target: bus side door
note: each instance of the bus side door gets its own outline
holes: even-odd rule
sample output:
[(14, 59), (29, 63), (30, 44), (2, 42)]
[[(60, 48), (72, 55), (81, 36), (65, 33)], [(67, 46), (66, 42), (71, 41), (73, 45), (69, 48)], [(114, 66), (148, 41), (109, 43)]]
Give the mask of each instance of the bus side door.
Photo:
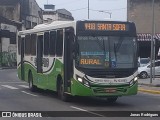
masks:
[(43, 73), (43, 35), (41, 34), (38, 35), (37, 44), (37, 59), (36, 57), (37, 65), (37, 79), (38, 85), (36, 85), (40, 88), (44, 88), (45, 84), (44, 86), (43, 76), (44, 78)]
[(21, 80), (24, 80), (25, 78), (25, 72), (24, 68), (25, 70), (24, 65), (24, 49), (25, 37), (22, 37), (21, 40), (21, 63), (20, 61), (21, 65)]

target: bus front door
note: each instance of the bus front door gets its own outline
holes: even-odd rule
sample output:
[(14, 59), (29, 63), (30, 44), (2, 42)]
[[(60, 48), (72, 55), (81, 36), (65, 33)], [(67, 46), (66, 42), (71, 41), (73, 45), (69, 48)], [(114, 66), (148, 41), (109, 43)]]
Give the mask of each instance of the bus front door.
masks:
[(71, 90), (71, 78), (73, 78), (73, 65), (72, 50), (72, 44), (74, 40), (74, 29), (72, 28), (67, 28), (65, 29), (65, 33), (64, 48), (64, 91), (66, 92), (70, 92)]

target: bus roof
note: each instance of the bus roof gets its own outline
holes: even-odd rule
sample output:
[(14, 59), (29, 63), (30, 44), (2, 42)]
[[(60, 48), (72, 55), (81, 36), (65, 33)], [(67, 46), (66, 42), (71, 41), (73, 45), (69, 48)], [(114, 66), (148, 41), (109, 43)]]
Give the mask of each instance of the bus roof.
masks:
[[(63, 28), (67, 27), (71, 27), (77, 24), (75, 23), (78, 21), (54, 21), (50, 23), (48, 23), (40, 24), (36, 26), (32, 29), (21, 31), (19, 31), (19, 35), (27, 34), (32, 33), (45, 31), (53, 29)], [(101, 21), (105, 21), (107, 20), (78, 20), (83, 22), (88, 21), (98, 21), (96, 22)], [(107, 21), (109, 22), (125, 22), (128, 23), (126, 22), (131, 23), (133, 22), (125, 21)]]
[(40, 24), (36, 26), (32, 29), (21, 31), (19, 31), (19, 35), (27, 34), (36, 32), (47, 31), (48, 30), (60, 28), (69, 27), (73, 26), (76, 22), (77, 21), (53, 21), (55, 22), (48, 23)]
[(33, 29), (44, 28), (44, 27), (53, 26), (62, 25), (72, 23), (76, 21), (54, 21), (50, 23), (48, 23), (40, 24), (34, 27)]

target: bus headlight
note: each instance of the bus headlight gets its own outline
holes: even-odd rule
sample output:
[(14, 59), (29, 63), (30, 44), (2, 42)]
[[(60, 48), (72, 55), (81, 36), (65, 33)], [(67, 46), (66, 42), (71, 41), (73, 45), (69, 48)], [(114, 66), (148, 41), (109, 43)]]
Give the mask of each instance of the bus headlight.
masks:
[(76, 78), (79, 82), (88, 87), (90, 87), (89, 82), (84, 78), (80, 77), (77, 75), (76, 74)]
[(138, 79), (138, 77), (135, 77), (134, 80), (135, 83)]
[(136, 77), (130, 81), (130, 86), (132, 86), (138, 79), (138, 77)]

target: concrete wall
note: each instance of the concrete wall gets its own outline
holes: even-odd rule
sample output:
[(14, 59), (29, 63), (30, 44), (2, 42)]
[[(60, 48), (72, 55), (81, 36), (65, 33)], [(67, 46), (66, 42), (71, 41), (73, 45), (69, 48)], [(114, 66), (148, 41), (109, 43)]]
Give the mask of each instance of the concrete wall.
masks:
[[(2, 37), (0, 39), (0, 44), (1, 42), (0, 47), (0, 66), (7, 67), (16, 66), (16, 44), (11, 44), (10, 34), (9, 36), (8, 34), (8, 38)], [(17, 32), (17, 28), (16, 26), (2, 23), (0, 25), (0, 29), (3, 30), (8, 30), (10, 32), (15, 33)]]
[(22, 24), (23, 22), (22, 30), (26, 29), (30, 29), (34, 27), (34, 26), (43, 22), (42, 10), (38, 5), (36, 1), (37, 0), (23, 0), (21, 3), (21, 14)]
[[(140, 33), (151, 33), (152, 31), (152, 0), (127, 0), (127, 17), (129, 21), (132, 21), (136, 23), (137, 28), (137, 32)], [(155, 8), (154, 6), (155, 10), (155, 33), (160, 33), (160, 0), (155, 0)]]
[(8, 19), (18, 21), (20, 20), (20, 5), (18, 2), (17, 4), (9, 5), (1, 5), (0, 3), (0, 15)]

